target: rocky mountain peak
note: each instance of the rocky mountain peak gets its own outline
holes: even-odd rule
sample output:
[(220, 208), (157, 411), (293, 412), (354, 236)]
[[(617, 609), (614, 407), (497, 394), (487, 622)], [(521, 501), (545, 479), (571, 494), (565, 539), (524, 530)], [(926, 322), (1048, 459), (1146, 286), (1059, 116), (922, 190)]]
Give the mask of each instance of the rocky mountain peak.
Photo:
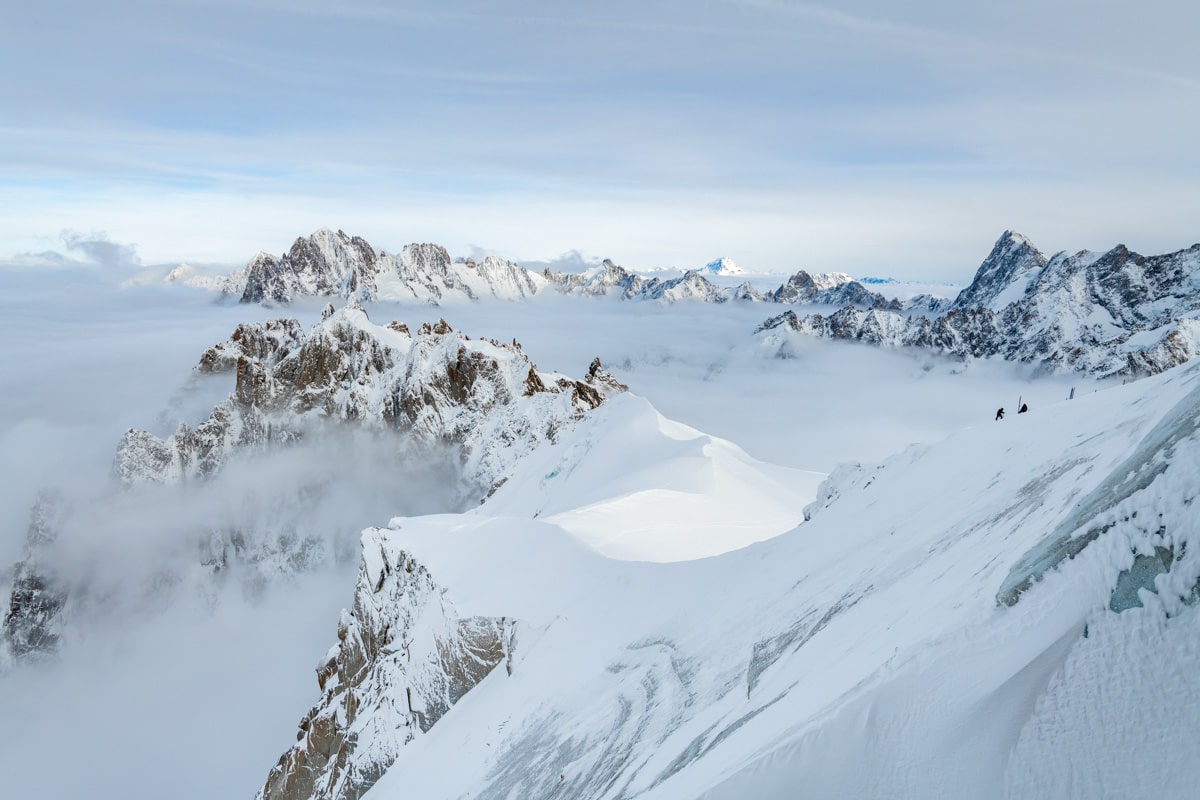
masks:
[(996, 310), (1023, 295), (1026, 290), (1039, 276), (1048, 263), (1046, 258), (1025, 236), (1007, 229), (996, 242), (991, 251), (979, 267), (970, 285), (961, 292), (955, 300), (952, 307), (956, 309), (987, 307)]
[(488, 617), (460, 617), (426, 567), (401, 550), (390, 548), (379, 531), (367, 531), (362, 538), (363, 557), (352, 612), (343, 611), (337, 632), (337, 641), (316, 671), (321, 698), (300, 722), (297, 743), (280, 757), (257, 796), (258, 800), (358, 800), (383, 774), (404, 746), (431, 728), (456, 702), (510, 656), (515, 630), (512, 619)]
[(67, 514), (64, 498), (58, 491), (44, 490), (39, 493), (31, 512), (23, 559), (15, 565), (9, 604), (0, 627), (0, 667), (14, 659), (52, 655), (58, 648), (63, 626), (61, 612), (67, 600), (67, 589), (57, 577), (54, 569), (40, 558), (42, 551), (56, 539)]
[(324, 227), (307, 237), (297, 237), (287, 253), (278, 259), (261, 251), (247, 266), (245, 287), (241, 302), (288, 302), (300, 295), (325, 295), (374, 297), (377, 257), (373, 248), (361, 237), (350, 237), (340, 230), (336, 232)]
[(1048, 259), (1024, 237), (1008, 230), (997, 242), (972, 281), (946, 312), (929, 305), (936, 318), (921, 314), (883, 313), (903, 309), (877, 305), (878, 314), (862, 315), (848, 307), (834, 315), (770, 320), (771, 327), (758, 330), (760, 335), (778, 338), (778, 330), (863, 341), (889, 346), (925, 347), (962, 358), (999, 356), (1009, 360), (1036, 363), (1050, 370), (1109, 376), (1142, 376), (1160, 372), (1200, 354), (1200, 246), (1158, 256), (1143, 256), (1120, 244), (1101, 254), (1081, 250), (1073, 255), (1061, 252)]
[(417, 442), (461, 448), (466, 482), (485, 492), (505, 477), (515, 459), (624, 387), (596, 363), (583, 381), (556, 374), (539, 374), (521, 347), (487, 339), (472, 339), (453, 329), (444, 319), (420, 325), (414, 337), (409, 326), (394, 322), (382, 327), (372, 324), (354, 300), (340, 310), (328, 313), (306, 333), (294, 319), (239, 325), (229, 340), (212, 347), (202, 356), (198, 369), (210, 373), (234, 373), (234, 392), (194, 429), (183, 428), (165, 440), (134, 429), (126, 433), (115, 462), (116, 475), (126, 484), (172, 482), (203, 478), (215, 474), (237, 451), (251, 451), (303, 438), (311, 428), (337, 422), (388, 430)]

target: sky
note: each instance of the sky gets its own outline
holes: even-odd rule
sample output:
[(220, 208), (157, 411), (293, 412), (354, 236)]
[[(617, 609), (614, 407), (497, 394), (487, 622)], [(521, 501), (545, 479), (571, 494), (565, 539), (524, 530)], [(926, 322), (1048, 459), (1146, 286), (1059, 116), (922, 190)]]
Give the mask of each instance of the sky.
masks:
[(364, 236), (378, 248), (394, 250), (411, 241), (438, 241), (460, 256), (485, 251), (524, 261), (609, 257), (632, 268), (695, 267), (724, 254), (759, 272), (824, 271), (966, 282), (1002, 230), (1019, 230), (1048, 252), (1127, 245), (1145, 254), (1181, 249), (1200, 239), (1194, 212), (1200, 205), (1200, 52), (1194, 46), (1200, 7), (1186, 0), (1137, 3), (1014, 0), (1001, 4), (859, 0), (827, 5), (780, 0), (455, 3), (370, 0), (115, 0), (109, 3), (16, 0), (7, 4), (0, 40), (0, 260), (69, 250), (72, 241), (106, 241), (144, 264), (182, 261), (242, 265), (258, 250), (283, 252), (294, 238), (325, 226)]

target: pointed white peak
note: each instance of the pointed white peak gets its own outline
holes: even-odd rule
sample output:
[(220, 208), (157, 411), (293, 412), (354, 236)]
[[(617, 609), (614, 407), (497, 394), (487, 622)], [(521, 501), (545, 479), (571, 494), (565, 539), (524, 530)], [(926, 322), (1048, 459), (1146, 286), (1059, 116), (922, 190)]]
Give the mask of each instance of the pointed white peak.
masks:
[(745, 275), (745, 270), (738, 266), (733, 260), (726, 257), (721, 257), (706, 264), (702, 271), (713, 275), (726, 276)]

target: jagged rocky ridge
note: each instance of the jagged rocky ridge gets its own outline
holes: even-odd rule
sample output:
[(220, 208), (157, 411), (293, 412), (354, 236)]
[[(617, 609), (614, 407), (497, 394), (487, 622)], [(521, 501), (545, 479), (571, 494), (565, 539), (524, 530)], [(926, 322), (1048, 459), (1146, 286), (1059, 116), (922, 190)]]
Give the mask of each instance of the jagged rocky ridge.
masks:
[[(327, 433), (350, 432), (390, 440), (398, 457), (418, 462), (442, 495), (453, 496), (444, 511), (475, 506), (502, 482), (522, 457), (625, 388), (595, 359), (582, 380), (538, 370), (518, 345), (467, 337), (443, 322), (423, 324), (413, 333), (405, 324), (373, 325), (355, 300), (339, 312), (328, 306), (319, 322), (306, 332), (294, 318), (239, 325), (228, 340), (206, 350), (196, 368), (199, 373), (232, 375), (235, 390), (194, 428), (183, 425), (165, 439), (144, 431), (129, 429), (118, 448), (113, 467), (116, 483), (127, 491), (143, 492), (183, 485), (209, 486), (233, 461), (263, 456)], [(294, 479), (309, 482), (270, 488), (264, 497), (249, 485), (237, 506), (181, 522), (173, 535), (195, 540), (191, 563), (214, 580), (236, 567), (254, 592), (272, 580), (311, 570), (342, 558), (335, 531), (312, 535), (306, 520), (319, 508), (327, 489), (327, 475), (295, 472)], [(25, 557), (16, 566), (9, 607), (0, 630), (0, 662), (52, 651), (85, 593), (72, 591), (58, 576), (51, 552), (63, 506), (47, 493), (34, 508)], [(169, 564), (153, 579), (169, 589), (181, 579)]]
[(262, 251), (248, 264), (240, 280), (222, 278), (210, 285), (247, 303), (288, 303), (302, 297), (337, 297), (364, 301), (422, 301), (435, 305), (449, 301), (471, 301), (489, 298), (520, 300), (548, 291), (575, 296), (602, 296), (667, 303), (690, 301), (721, 303), (733, 300), (764, 302), (844, 305), (850, 303), (865, 307), (898, 310), (907, 306), (870, 290), (843, 273), (812, 275), (802, 269), (772, 292), (762, 293), (746, 282), (731, 288), (714, 284), (707, 275), (738, 275), (742, 271), (725, 258), (675, 278), (645, 277), (605, 259), (601, 265), (581, 273), (563, 273), (548, 269), (539, 273), (498, 257), (454, 260), (443, 247), (433, 244), (408, 244), (397, 255), (374, 250), (363, 238), (323, 229), (306, 238), (297, 238), (288, 252), (278, 257)]
[(969, 284), (946, 311), (933, 316), (878, 307), (865, 310), (849, 305), (830, 315), (801, 316), (792, 311), (768, 319), (756, 331), (769, 345), (786, 347), (787, 332), (863, 342), (888, 347), (918, 347), (961, 358), (1000, 357), (1007, 360), (1037, 364), (1050, 370), (1104, 376), (1143, 376), (1157, 373), (1191, 359), (1200, 349), (1200, 245), (1161, 256), (1141, 256), (1120, 245), (1103, 254), (1084, 251), (1047, 258), (1024, 237), (1009, 230), (1002, 235)]
[(407, 554), (383, 547), (378, 530), (365, 532), (362, 541), (363, 558), (351, 612), (343, 611), (334, 645), (316, 672), (322, 697), (300, 722), (296, 745), (283, 754), (257, 795), (258, 800), (358, 800), (392, 764), (401, 748), (432, 727), (449, 708), (507, 658), (516, 632), (512, 621), (501, 617), (459, 617), (427, 569)]
[(42, 562), (43, 549), (56, 538), (65, 512), (64, 499), (59, 493), (47, 490), (40, 493), (32, 509), (23, 559), (14, 565), (12, 590), (0, 633), (0, 667), (19, 659), (53, 654), (57, 649), (62, 630), (61, 612), (67, 600), (67, 590), (51, 565)]
[(114, 469), (121, 483), (176, 482), (212, 476), (236, 453), (291, 442), (304, 436), (306, 430), (333, 422), (401, 432), (414, 444), (447, 444), (459, 450), (465, 481), (485, 493), (503, 481), (513, 461), (610, 395), (625, 389), (595, 360), (583, 381), (539, 371), (518, 345), (471, 338), (453, 330), (445, 321), (424, 324), (413, 334), (406, 324), (373, 325), (355, 299), (343, 310), (327, 307), (320, 322), (307, 332), (292, 318), (239, 326), (228, 341), (207, 350), (197, 368), (206, 372), (232, 372), (237, 377), (234, 392), (194, 429), (183, 425), (166, 440), (131, 428), (118, 449)]

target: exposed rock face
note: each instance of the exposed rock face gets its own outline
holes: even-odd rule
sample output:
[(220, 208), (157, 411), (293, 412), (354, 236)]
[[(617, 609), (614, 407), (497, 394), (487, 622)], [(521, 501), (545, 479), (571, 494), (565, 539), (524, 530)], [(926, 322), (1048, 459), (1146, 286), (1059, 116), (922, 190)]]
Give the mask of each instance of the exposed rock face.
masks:
[[(1045, 256), (1025, 237), (1012, 231), (1005, 231), (997, 241), (988, 257), (983, 261), (976, 273), (971, 284), (962, 291), (954, 301), (953, 308), (961, 310), (982, 307), (994, 308), (1004, 306), (1007, 302), (996, 303), (1006, 292), (1022, 294), (1031, 282), (1035, 280), (1047, 263)], [(1009, 297), (1009, 302), (1017, 297)]]
[(62, 631), (61, 612), (67, 600), (67, 589), (56, 577), (52, 568), (39, 557), (42, 550), (56, 538), (65, 514), (62, 497), (55, 492), (45, 491), (40, 493), (31, 513), (24, 558), (15, 565), (13, 586), (0, 638), (0, 667), (9, 660), (53, 654), (57, 649)]
[[(234, 391), (194, 428), (182, 425), (166, 439), (135, 429), (125, 434), (114, 461), (114, 474), (121, 487), (201, 481), (217, 476), (235, 456), (269, 452), (328, 428), (371, 437), (371, 447), (387, 440), (446, 494), (450, 509), (475, 505), (503, 482), (522, 457), (625, 388), (595, 359), (582, 380), (537, 369), (518, 344), (466, 337), (443, 320), (411, 330), (405, 324), (373, 325), (355, 299), (341, 311), (328, 307), (319, 322), (306, 332), (294, 319), (239, 325), (228, 340), (206, 350), (196, 367), (199, 372), (233, 374)], [(271, 580), (306, 571), (347, 555), (332, 532), (314, 533), (304, 519), (321, 507), (326, 488), (321, 475), (302, 471), (292, 477), (297, 481), (239, 500), (247, 505), (236, 514), (196, 520), (184, 535), (193, 537), (201, 574), (216, 575), (235, 565), (246, 588), (254, 592)], [(16, 566), (13, 594), (0, 631), (0, 661), (55, 650), (61, 631), (69, 590), (57, 578), (46, 546), (56, 533), (59, 504), (48, 494), (35, 506), (25, 558)], [(72, 610), (84, 594), (70, 592)]]
[(733, 294), (733, 299), (741, 301), (762, 302), (768, 299), (748, 282), (743, 282), (734, 289)]
[[(524, 299), (533, 296), (545, 286), (544, 276), (509, 261), (490, 255), (478, 262), (470, 258), (460, 262), (467, 270), (464, 276), (468, 284), (480, 282), (487, 287), (506, 287), (504, 295), (510, 299)], [(500, 295), (496, 290), (491, 289), (493, 294)]]
[(287, 253), (279, 257), (260, 252), (246, 267), (242, 302), (288, 303), (301, 296), (327, 296), (364, 301), (377, 300), (416, 300), (436, 304), (449, 300), (467, 301), (489, 296), (516, 299), (535, 294), (545, 282), (540, 275), (498, 258), (489, 257), (478, 263), (471, 261), (453, 262), (445, 248), (434, 244), (410, 244), (394, 255), (375, 251), (363, 238), (323, 229), (306, 238), (298, 238)]
[(376, 295), (376, 254), (366, 241), (357, 236), (352, 238), (341, 231), (335, 233), (323, 228), (309, 237), (296, 239), (289, 252), (279, 259), (261, 252), (248, 264), (242, 302), (290, 302), (294, 297), (304, 295), (329, 295), (370, 299)]
[(601, 296), (616, 294), (626, 299), (639, 296), (649, 280), (628, 270), (605, 258), (600, 267), (580, 273), (560, 273), (547, 269), (544, 273), (545, 279), (563, 293), (590, 296)]
[(722, 303), (729, 299), (730, 294), (714, 284), (697, 271), (687, 271), (682, 277), (662, 281), (655, 277), (647, 281), (639, 293), (642, 298), (664, 302), (677, 302), (683, 300), (697, 300), (705, 302)]
[(335, 644), (316, 673), (322, 697), (300, 722), (297, 743), (278, 760), (257, 797), (261, 800), (356, 800), (380, 778), (402, 747), (431, 728), (462, 697), (508, 657), (515, 627), (510, 620), (482, 617), (459, 618), (426, 568), (402, 551), (390, 547), (378, 531), (367, 531), (362, 538), (363, 556), (352, 613), (343, 611)]
[(527, 299), (549, 289), (563, 294), (671, 303), (685, 301), (722, 303), (731, 299), (793, 303), (843, 304), (900, 310), (902, 304), (871, 291), (841, 272), (813, 276), (802, 270), (773, 292), (763, 295), (747, 283), (732, 289), (717, 285), (705, 276), (733, 276), (743, 272), (727, 259), (718, 259), (700, 270), (690, 270), (681, 276), (667, 279), (638, 275), (606, 259), (599, 267), (580, 273), (561, 273), (547, 269), (541, 274), (495, 256), (454, 261), (444, 247), (434, 244), (409, 244), (396, 255), (374, 250), (362, 238), (322, 229), (309, 237), (297, 239), (289, 252), (279, 257), (260, 252), (245, 269), (241, 302), (288, 303), (301, 296), (327, 296), (361, 300), (421, 301), (436, 305), (450, 301), (473, 301), (491, 297), (512, 300)]
[(447, 323), (423, 324), (414, 336), (405, 325), (375, 326), (353, 301), (342, 311), (327, 310), (323, 320), (305, 333), (293, 319), (239, 326), (229, 340), (206, 351), (197, 369), (210, 372), (231, 371), (236, 375), (235, 392), (194, 429), (184, 426), (165, 440), (142, 431), (129, 430), (118, 451), (114, 471), (124, 484), (189, 480), (216, 474), (233, 453), (296, 440), (308, 429), (333, 421), (397, 431), (417, 444), (446, 445), (459, 448), (467, 480), (485, 490), (504, 478), (514, 460), (622, 387), (595, 363), (583, 382), (553, 373), (539, 373), (518, 345), (472, 339), (453, 331)]
[(798, 304), (846, 305), (862, 306), (866, 308), (885, 308), (898, 311), (902, 308), (899, 302), (869, 290), (860, 283), (851, 279), (843, 273), (835, 273), (831, 276), (814, 276), (802, 269), (794, 274), (782, 285), (766, 297), (777, 303)]
[(1166, 255), (1143, 257), (1120, 245), (1106, 253), (1058, 254), (1048, 260), (1022, 236), (1006, 231), (981, 266), (971, 286), (964, 289), (948, 311), (932, 318), (876, 308), (865, 312), (849, 306), (830, 316), (783, 314), (765, 321), (757, 330), (774, 344), (778, 332), (789, 330), (804, 334), (863, 341), (883, 346), (923, 347), (960, 358), (993, 356), (1040, 365), (1051, 370), (1104, 376), (1153, 374), (1188, 360), (1200, 351), (1200, 245)]

